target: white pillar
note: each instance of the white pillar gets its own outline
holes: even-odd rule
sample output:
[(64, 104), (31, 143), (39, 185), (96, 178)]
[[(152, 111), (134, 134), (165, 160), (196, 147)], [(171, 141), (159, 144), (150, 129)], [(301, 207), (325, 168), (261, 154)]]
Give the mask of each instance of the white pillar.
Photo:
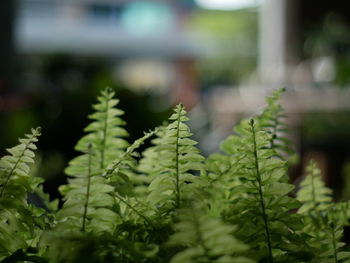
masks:
[(276, 86), (285, 84), (287, 63), (286, 46), (287, 46), (286, 39), (286, 12), (287, 14), (286, 5), (287, 0), (265, 0), (261, 6), (259, 24), (259, 55), (258, 68), (261, 84), (268, 86)]

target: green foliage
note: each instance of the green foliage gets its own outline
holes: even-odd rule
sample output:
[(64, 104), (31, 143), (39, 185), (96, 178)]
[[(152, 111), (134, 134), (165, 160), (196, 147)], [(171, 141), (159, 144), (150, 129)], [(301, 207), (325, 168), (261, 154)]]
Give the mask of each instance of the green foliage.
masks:
[[(129, 135), (122, 126), (126, 123), (119, 117), (124, 112), (114, 107), (120, 102), (112, 97), (116, 94), (110, 89), (108, 88), (102, 92), (98, 99), (98, 103), (92, 106), (97, 111), (88, 117), (93, 120), (84, 130), (89, 133), (81, 138), (75, 147), (76, 150), (83, 153), (87, 153), (89, 150), (89, 145), (91, 145), (93, 155), (91, 159), (91, 170), (92, 174), (102, 173), (107, 166), (109, 164), (124, 151), (128, 144), (123, 138)], [(86, 162), (87, 155), (83, 155), (77, 157), (70, 162), (68, 167), (66, 170), (67, 175), (71, 175), (74, 176), (80, 172), (81, 163)]]
[(327, 188), (321, 178), (321, 172), (314, 161), (310, 161), (310, 162), (306, 169), (307, 174), (303, 181), (300, 184), (300, 189), (297, 194), (297, 198), (302, 202), (302, 206), (297, 212), (303, 215), (304, 225), (304, 232), (311, 236), (310, 243), (318, 252), (315, 262), (350, 262), (350, 252), (345, 251), (341, 251), (345, 244), (341, 240), (343, 233), (343, 226), (348, 225), (349, 211), (349, 202), (332, 203), (332, 193), (331, 189)]
[(88, 117), (94, 121), (84, 129), (89, 133), (80, 139), (75, 148), (83, 154), (71, 160), (66, 170), (67, 175), (71, 177), (68, 185), (62, 186), (60, 190), (64, 197), (65, 202), (62, 208), (57, 215), (58, 220), (66, 224), (72, 224), (78, 229), (80, 228), (83, 232), (88, 231), (113, 231), (118, 220), (117, 214), (112, 210), (112, 206), (116, 204), (112, 194), (114, 190), (113, 186), (109, 185), (106, 177), (102, 176), (107, 165), (120, 156), (127, 146), (127, 142), (121, 138), (127, 136), (127, 132), (119, 126), (124, 125), (124, 121), (119, 117), (123, 112), (115, 107), (119, 101), (113, 98), (114, 92), (109, 89), (105, 89), (98, 98), (98, 103), (92, 107), (97, 111)]
[(312, 210), (322, 211), (326, 210), (330, 206), (332, 206), (332, 190), (326, 187), (321, 177), (321, 172), (317, 165), (314, 161), (310, 161), (309, 165), (306, 168), (307, 175), (304, 179), (300, 184), (300, 188), (297, 194), (297, 199), (303, 204), (298, 211), (300, 213), (306, 213), (314, 211)]
[(164, 134), (161, 138), (157, 150), (157, 158), (150, 161), (155, 161), (153, 169), (158, 174), (152, 177), (152, 180), (149, 186), (149, 194), (146, 200), (151, 204), (156, 206), (160, 214), (167, 214), (172, 210), (182, 207), (183, 202), (196, 192), (196, 187), (200, 178), (195, 176), (190, 171), (200, 171), (203, 166), (202, 161), (205, 159), (199, 154), (199, 150), (194, 145), (198, 143), (188, 138), (192, 135), (188, 127), (185, 123), (188, 119), (184, 107), (180, 104), (175, 109), (173, 115), (169, 118), (170, 123), (165, 129)]
[[(206, 159), (201, 155), (186, 123), (188, 119), (183, 105), (177, 105), (167, 124), (147, 133), (129, 145), (124, 139), (128, 132), (122, 127), (125, 123), (120, 117), (122, 111), (116, 108), (117, 102), (111, 89), (105, 89), (101, 94), (90, 118), (94, 121), (84, 130), (89, 133), (77, 142), (76, 148), (81, 154), (72, 160), (67, 167), (68, 183), (60, 188), (64, 202), (61, 208), (57, 209), (57, 202), (50, 202), (48, 196), (42, 190), (42, 179), (31, 174), (30, 165), (34, 163), (35, 142), (40, 134), (40, 129), (34, 129), (15, 147), (8, 149), (9, 155), (0, 158), (0, 262), (40, 262), (64, 263), (68, 262), (179, 263), (251, 263), (255, 262), (266, 263), (321, 262), (350, 263), (350, 254), (342, 240), (344, 229), (349, 220), (349, 201), (332, 202), (332, 191), (324, 185), (317, 165), (312, 161), (307, 168), (307, 174), (300, 186), (295, 199), (293, 195), (294, 185), (288, 183), (288, 171), (290, 149), (283, 132), (286, 126), (283, 121), (282, 108), (278, 102), (283, 90), (275, 92), (268, 100), (267, 106), (260, 115), (243, 121), (235, 127), (234, 134), (225, 139), (221, 145), (222, 153), (214, 153)], [(44, 210), (29, 203), (28, 194), (36, 193), (46, 203)], [(139, 153), (140, 146), (153, 137), (152, 146)]]
[(179, 221), (174, 224), (175, 233), (172, 235), (167, 243), (170, 246), (174, 246), (185, 247), (182, 251), (178, 253), (172, 258), (171, 263), (182, 263), (211, 262), (225, 262), (248, 263), (252, 263), (253, 261), (240, 255), (248, 250), (248, 246), (233, 237), (232, 234), (236, 228), (231, 225), (227, 225), (218, 218), (209, 216), (202, 208), (189, 207), (180, 211), (179, 212)]
[(273, 92), (271, 96), (266, 99), (268, 105), (264, 109), (262, 113), (258, 117), (259, 124), (270, 136), (270, 148), (275, 150), (278, 157), (284, 160), (291, 158), (295, 159), (296, 157), (294, 152), (292, 148), (292, 141), (284, 135), (288, 132), (287, 124), (283, 121), (286, 117), (283, 112), (283, 108), (279, 102), (281, 96), (286, 89), (280, 89)]
[(299, 257), (304, 248), (297, 248), (290, 245), (290, 241), (294, 239), (300, 239), (298, 232), (301, 222), (298, 217), (289, 211), (298, 207), (298, 203), (292, 198), (288, 196), (295, 187), (285, 181), (287, 167), (285, 162), (276, 157), (276, 151), (270, 146), (271, 136), (258, 125), (253, 118), (248, 121), (242, 121), (240, 125), (236, 128), (237, 135), (230, 136), (222, 145), (222, 149), (231, 156), (235, 165), (233, 176), (238, 177), (239, 182), (230, 189), (232, 194), (229, 200), (232, 204), (230, 210), (225, 213), (225, 217), (230, 222), (240, 225), (239, 231), (235, 232), (237, 236), (252, 247), (256, 252), (255, 256), (259, 259), (264, 259), (270, 262), (300, 262)]
[(24, 138), (19, 139), (20, 144), (7, 150), (9, 154), (0, 159), (0, 249), (0, 260), (22, 249), (27, 249), (30, 245), (34, 245), (38, 242), (36, 234), (40, 233), (44, 227), (40, 209), (36, 209), (27, 203), (27, 194), (33, 192), (40, 182), (42, 182), (41, 178), (30, 176), (30, 165), (34, 163), (35, 152), (36, 148), (35, 144), (38, 140), (37, 137), (40, 136), (40, 128), (31, 129), (31, 134), (26, 134)]

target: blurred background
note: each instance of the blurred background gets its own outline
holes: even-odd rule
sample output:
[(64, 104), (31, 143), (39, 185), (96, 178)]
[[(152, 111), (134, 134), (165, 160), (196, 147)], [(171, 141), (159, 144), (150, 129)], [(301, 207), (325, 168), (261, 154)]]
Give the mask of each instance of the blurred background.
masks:
[(39, 172), (46, 180), (45, 188), (54, 197), (58, 196), (57, 185), (65, 182), (63, 170), (69, 160), (78, 154), (72, 150), (76, 142), (83, 134), (83, 129), (89, 122), (87, 117), (99, 91), (107, 86), (114, 88), (120, 101), (119, 108), (124, 110), (131, 141), (166, 120), (174, 104), (181, 102), (186, 106), (191, 118), (190, 125), (204, 155), (218, 150), (218, 143), (230, 133), (233, 125), (242, 118), (258, 113), (264, 105), (264, 98), (277, 88), (287, 87), (282, 102), (286, 110), (293, 140), (300, 157), (300, 162), (292, 171), (293, 178), (300, 176), (307, 160), (316, 159), (320, 164), (328, 185), (336, 189), (337, 197), (341, 198), (346, 175), (350, 173), (350, 168), (346, 168), (350, 157), (350, 12), (345, 1), (327, 1), (275, 0), (114, 0), (1, 0), (0, 5), (0, 145), (1, 155), (32, 127), (41, 126), (43, 134), (40, 139)]

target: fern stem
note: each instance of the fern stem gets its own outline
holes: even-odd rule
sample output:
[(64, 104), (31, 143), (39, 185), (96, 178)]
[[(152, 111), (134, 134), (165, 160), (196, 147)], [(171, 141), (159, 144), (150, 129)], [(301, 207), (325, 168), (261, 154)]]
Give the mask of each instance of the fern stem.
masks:
[(331, 223), (332, 237), (332, 245), (333, 249), (334, 261), (336, 263), (338, 262), (337, 247), (335, 236), (335, 227), (333, 222)]
[[(134, 152), (148, 139), (152, 136), (154, 135), (157, 130), (157, 128), (143, 136), (143, 137), (137, 140), (131, 145), (127, 148), (125, 152), (120, 156), (119, 160), (114, 163), (111, 168), (108, 168), (105, 174), (106, 177), (110, 176), (115, 170), (119, 169), (119, 166), (123, 164), (123, 162), (126, 158), (130, 156), (131, 157)], [(140, 140), (142, 140), (142, 142), (137, 142)]]
[(105, 148), (107, 135), (108, 119), (109, 100), (109, 98), (107, 94), (105, 109), (105, 115), (103, 131), (102, 140), (101, 154), (100, 167), (102, 169), (104, 168), (105, 154)]
[(150, 219), (145, 216), (142, 214), (130, 204), (126, 201), (120, 196), (115, 191), (115, 196), (122, 202), (138, 215), (142, 218), (150, 225), (152, 224)]
[(314, 165), (312, 166), (311, 177), (311, 186), (312, 198), (313, 206), (315, 209), (317, 205), (316, 202), (316, 195), (315, 191), (314, 178), (315, 175), (314, 170)]
[(177, 128), (176, 137), (177, 138), (176, 143), (175, 153), (176, 155), (175, 159), (176, 165), (176, 207), (179, 208), (180, 206), (180, 188), (179, 183), (180, 185), (179, 178), (179, 136), (180, 122), (181, 114), (182, 106), (178, 114), (177, 124)]
[(262, 209), (262, 215), (264, 222), (266, 236), (266, 240), (268, 248), (269, 254), (269, 263), (273, 263), (272, 251), (272, 247), (270, 237), (270, 235), (268, 223), (268, 217), (266, 213), (265, 202), (264, 202), (262, 186), (260, 171), (259, 163), (258, 158), (257, 151), (256, 134), (254, 124), (254, 120), (252, 119), (250, 123), (253, 135), (253, 145), (254, 149), (253, 149), (255, 164), (256, 172), (256, 176), (258, 183), (259, 189), (259, 193), (260, 205)]
[(25, 147), (21, 154), (17, 160), (15, 164), (7, 176), (5, 181), (3, 185), (2, 186), (0, 194), (0, 198), (2, 198), (4, 191), (8, 183), (14, 172), (17, 168), (18, 165), (23, 157), (25, 152), (29, 147), (29, 146), (33, 141), (34, 137), (36, 137), (36, 135), (34, 134), (32, 134), (30, 139), (29, 139), (27, 144), (25, 144)]
[(91, 168), (92, 156), (91, 149), (92, 151), (92, 146), (93, 145), (89, 144), (88, 149), (88, 178), (87, 184), (86, 197), (84, 205), (84, 209), (82, 221), (82, 232), (85, 232), (86, 223), (87, 215), (87, 211), (89, 200), (90, 193), (91, 175)]

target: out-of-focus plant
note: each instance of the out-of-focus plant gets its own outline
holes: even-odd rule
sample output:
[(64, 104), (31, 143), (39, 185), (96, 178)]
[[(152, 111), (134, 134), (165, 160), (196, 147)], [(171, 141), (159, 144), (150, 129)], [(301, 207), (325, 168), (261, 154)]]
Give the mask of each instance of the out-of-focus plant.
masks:
[(207, 44), (205, 53), (203, 58), (198, 62), (198, 66), (202, 82), (206, 87), (215, 84), (235, 84), (241, 81), (252, 73), (256, 69), (257, 47), (258, 14), (256, 10), (226, 11), (199, 10), (194, 13), (189, 21), (189, 28), (197, 33), (207, 41), (201, 42)]

